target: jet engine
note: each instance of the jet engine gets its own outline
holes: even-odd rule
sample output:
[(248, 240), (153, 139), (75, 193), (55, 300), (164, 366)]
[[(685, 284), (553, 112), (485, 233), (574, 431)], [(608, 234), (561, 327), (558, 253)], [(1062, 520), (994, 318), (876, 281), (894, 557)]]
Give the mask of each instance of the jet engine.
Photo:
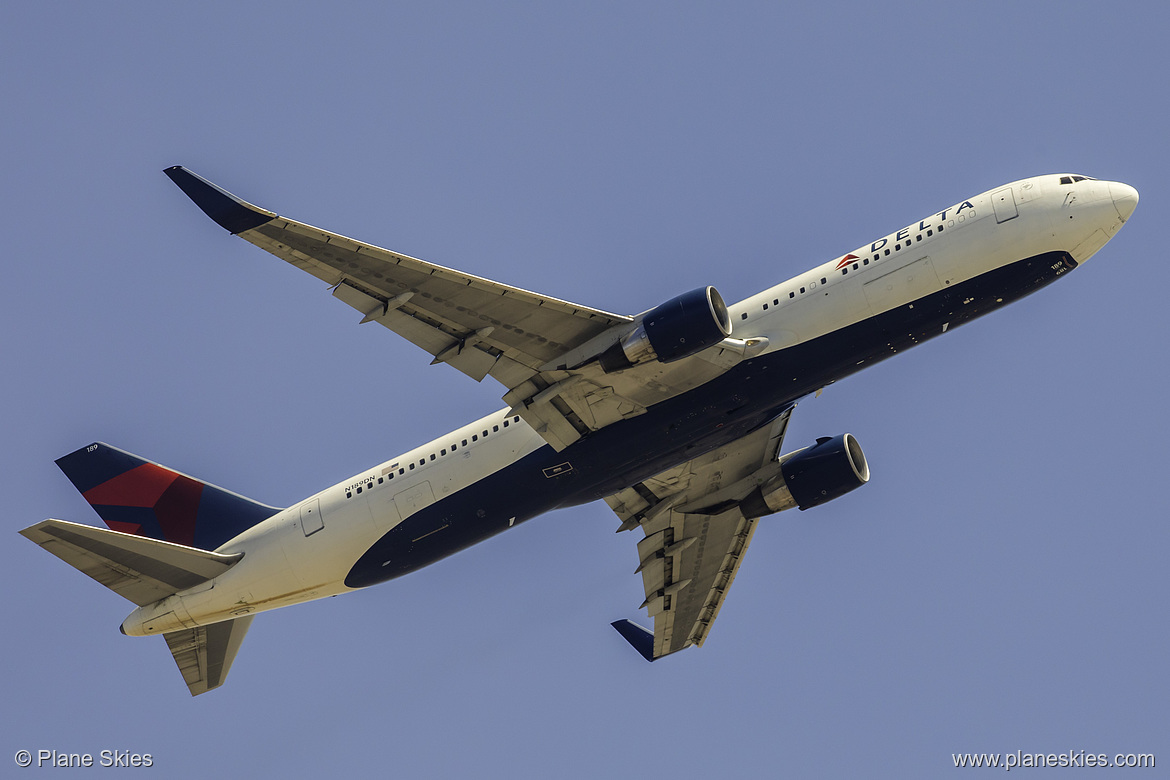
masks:
[(610, 373), (652, 360), (667, 363), (688, 357), (729, 337), (732, 331), (730, 316), (722, 297), (713, 286), (693, 290), (668, 301), (645, 313), (630, 333), (601, 354), (599, 361), (604, 371)]
[(857, 440), (851, 434), (846, 433), (837, 436), (819, 438), (815, 445), (789, 454), (780, 459), (781, 474), (754, 490), (739, 505), (746, 517), (760, 517), (797, 506), (803, 510), (825, 503), (857, 488), (869, 481), (870, 473), (866, 458)]

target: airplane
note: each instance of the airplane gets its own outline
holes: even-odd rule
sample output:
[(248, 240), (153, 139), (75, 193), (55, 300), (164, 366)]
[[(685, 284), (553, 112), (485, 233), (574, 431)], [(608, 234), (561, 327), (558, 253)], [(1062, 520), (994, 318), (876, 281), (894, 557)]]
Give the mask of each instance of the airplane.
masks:
[(177, 165), (164, 173), (219, 226), (318, 278), (365, 322), (383, 325), (477, 382), (489, 376), (503, 385), (506, 407), (284, 508), (268, 506), (99, 442), (64, 456), (56, 462), (110, 530), (50, 518), (19, 533), (137, 605), (119, 628), (127, 636), (163, 636), (193, 696), (222, 685), (254, 616), (259, 612), (344, 593), (400, 577), (551, 510), (603, 499), (619, 519), (618, 531), (642, 530), (636, 549), (652, 631), (626, 619), (611, 625), (650, 662), (706, 640), (761, 517), (792, 508), (811, 509), (868, 483), (871, 470), (858, 440), (846, 432), (781, 455), (787, 424), (798, 401), (862, 369), (1037, 291), (1084, 263), (1113, 237), (1135, 210), (1139, 195), (1131, 185), (1072, 174), (1036, 175), (973, 196), (730, 306), (711, 285), (689, 291), (634, 317), (610, 313), (453, 270), (309, 226), (248, 203)]

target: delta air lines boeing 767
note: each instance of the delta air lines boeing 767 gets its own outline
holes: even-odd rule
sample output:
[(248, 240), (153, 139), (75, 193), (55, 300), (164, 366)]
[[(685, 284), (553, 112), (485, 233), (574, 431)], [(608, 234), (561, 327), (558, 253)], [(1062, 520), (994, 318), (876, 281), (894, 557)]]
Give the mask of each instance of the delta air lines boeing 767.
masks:
[(89, 444), (56, 462), (111, 530), (49, 518), (20, 533), (138, 606), (120, 625), (124, 635), (164, 637), (193, 696), (222, 685), (252, 619), (259, 612), (351, 591), (402, 576), (550, 510), (603, 499), (617, 516), (620, 531), (641, 529), (636, 550), (652, 631), (624, 619), (612, 625), (649, 661), (705, 642), (761, 517), (787, 509), (816, 507), (868, 482), (870, 469), (858, 441), (846, 432), (781, 455), (787, 423), (798, 400), (856, 371), (1026, 296), (1077, 268), (1102, 248), (1131, 216), (1139, 198), (1132, 186), (1078, 175), (1042, 175), (975, 195), (731, 306), (710, 286), (687, 292), (635, 317), (610, 313), (452, 270), (321, 230), (248, 204), (180, 166), (165, 173), (218, 225), (325, 282), (333, 296), (359, 312), (361, 322), (383, 325), (477, 382), (489, 376), (503, 385), (506, 407), (285, 508), (270, 507), (102, 443)]

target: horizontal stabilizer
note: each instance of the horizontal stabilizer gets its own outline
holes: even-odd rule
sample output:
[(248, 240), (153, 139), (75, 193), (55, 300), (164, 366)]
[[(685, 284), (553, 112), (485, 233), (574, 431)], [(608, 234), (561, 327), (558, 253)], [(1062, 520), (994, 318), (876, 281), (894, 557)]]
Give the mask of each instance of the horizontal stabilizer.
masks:
[(146, 605), (214, 578), (228, 569), (243, 557), (242, 553), (224, 555), (159, 540), (55, 519), (48, 519), (20, 531), (24, 536), (88, 576), (139, 606)]
[(610, 623), (618, 632), (624, 638), (648, 661), (654, 661), (654, 633), (628, 619), (624, 619)]
[(249, 615), (228, 621), (163, 634), (183, 677), (193, 697), (218, 687), (223, 684), (245, 635), (254, 617)]

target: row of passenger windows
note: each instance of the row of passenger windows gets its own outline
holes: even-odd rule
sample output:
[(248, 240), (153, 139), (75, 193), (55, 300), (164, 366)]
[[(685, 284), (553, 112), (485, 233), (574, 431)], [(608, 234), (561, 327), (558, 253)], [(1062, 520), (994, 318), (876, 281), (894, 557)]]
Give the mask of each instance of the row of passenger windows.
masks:
[[(433, 461), (448, 454), (457, 452), (460, 447), (469, 447), (469, 440), (465, 438), (458, 443), (451, 443), (448, 448), (443, 448), (437, 453), (432, 453), (427, 457), (421, 458), (417, 462), (412, 461), (405, 466), (393, 465), (376, 479), (376, 484), (381, 484), (395, 478), (396, 475), (403, 475), (408, 471), (424, 466), (429, 461)], [(487, 428), (479, 434), (474, 434), (469, 438), (472, 443), (488, 437), (492, 433), (499, 432), (501, 427), (506, 428), (512, 424), (521, 422), (519, 415), (504, 420), (501, 424), (493, 425), (490, 432)], [(354, 494), (362, 494), (363, 488), (371, 490), (375, 483), (371, 481), (354, 489), (346, 491), (346, 498), (352, 498)]]
[[(934, 235), (935, 230), (940, 233), (944, 231), (945, 226), (940, 224), (935, 228), (929, 229), (922, 233), (917, 234), (912, 242), (909, 238), (894, 245), (893, 249), (887, 248), (878, 253), (872, 255), (841, 269), (841, 275), (846, 276), (850, 270), (856, 271), (863, 266), (868, 266), (871, 262), (876, 263), (881, 259), (899, 251)], [(793, 299), (799, 294), (803, 294), (816, 288), (818, 282), (814, 281), (796, 290), (789, 291), (789, 299)], [(972, 209), (969, 215), (960, 216), (960, 222), (967, 218), (975, 218), (976, 214)], [(780, 299), (774, 299), (770, 304), (774, 307), (780, 305)], [(818, 281), (822, 285), (829, 283), (825, 276)], [(741, 320), (748, 320), (748, 313), (741, 313)], [(769, 303), (764, 303), (761, 308), (765, 311), (769, 309)], [(951, 220), (952, 227), (955, 220)]]

